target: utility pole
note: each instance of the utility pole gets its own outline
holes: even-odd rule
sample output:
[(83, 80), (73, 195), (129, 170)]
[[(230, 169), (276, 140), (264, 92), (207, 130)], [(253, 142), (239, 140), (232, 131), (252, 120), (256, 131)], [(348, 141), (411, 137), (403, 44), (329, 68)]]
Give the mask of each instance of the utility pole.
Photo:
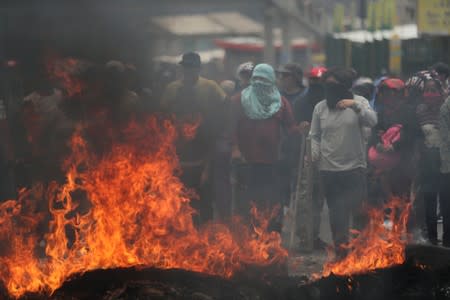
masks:
[(361, 28), (362, 30), (366, 30), (366, 26), (367, 10), (367, 0), (360, 0), (359, 7), (359, 16), (361, 24)]
[(266, 0), (264, 10), (264, 62), (273, 66), (274, 66), (276, 62), (275, 55), (274, 40), (273, 31), (274, 19), (276, 11), (275, 7), (271, 0)]
[(291, 34), (291, 18), (288, 16), (283, 16), (282, 25), (282, 47), (281, 58), (280, 63), (284, 64), (288, 63), (292, 61), (292, 50), (291, 39), (292, 41)]

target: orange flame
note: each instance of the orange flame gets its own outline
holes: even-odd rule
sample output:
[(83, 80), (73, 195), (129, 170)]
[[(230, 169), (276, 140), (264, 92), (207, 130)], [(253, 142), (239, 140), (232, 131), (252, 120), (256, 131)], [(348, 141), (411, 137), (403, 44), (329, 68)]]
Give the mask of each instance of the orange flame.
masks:
[(50, 60), (46, 63), (47, 71), (51, 79), (55, 79), (60, 81), (66, 92), (69, 97), (81, 94), (84, 86), (82, 81), (73, 76), (78, 71), (80, 64), (76, 59), (72, 58), (66, 58), (57, 60), (54, 59)]
[[(338, 275), (347, 275), (363, 273), (368, 271), (392, 266), (402, 264), (405, 259), (405, 248), (407, 241), (406, 236), (407, 222), (411, 205), (403, 200), (398, 198), (394, 198), (382, 209), (369, 209), (369, 223), (363, 231), (359, 232), (354, 232), (358, 235), (343, 247), (350, 250), (349, 254), (342, 260), (337, 262), (327, 262), (324, 266), (322, 276), (328, 276), (332, 273)], [(392, 228), (386, 228), (384, 224), (386, 209), (390, 209), (389, 219), (392, 223)]]
[[(219, 224), (210, 224), (199, 229), (194, 226), (192, 216), (195, 212), (189, 204), (188, 192), (174, 173), (179, 168), (174, 146), (177, 135), (176, 126), (170, 121), (160, 121), (151, 117), (144, 125), (131, 124), (125, 135), (128, 140), (114, 145), (109, 153), (100, 157), (91, 152), (79, 129), (71, 139), (72, 152), (65, 162), (66, 183), (60, 186), (53, 182), (46, 190), (40, 184), (29, 190), (21, 191), (19, 199), (0, 204), (0, 242), (10, 246), (0, 253), (0, 278), (12, 297), (19, 297), (28, 292), (51, 293), (72, 275), (96, 269), (137, 266), (165, 268), (178, 268), (228, 277), (243, 269), (247, 265), (269, 266), (285, 262), (288, 253), (281, 247), (280, 234), (267, 231), (267, 218), (253, 209), (257, 224), (250, 228), (236, 219), (231, 227)], [(42, 215), (36, 215), (33, 204), (47, 200), (51, 217), (48, 232), (44, 237), (46, 246), (44, 255), (36, 255), (36, 249), (41, 239), (37, 233), (38, 222), (44, 220)], [(67, 233), (69, 228), (73, 233), (73, 238)]]
[(188, 120), (184, 120), (184, 121), (181, 127), (182, 136), (187, 140), (192, 140), (195, 136), (197, 132), (197, 130), (200, 125), (202, 120), (200, 115), (193, 117)]

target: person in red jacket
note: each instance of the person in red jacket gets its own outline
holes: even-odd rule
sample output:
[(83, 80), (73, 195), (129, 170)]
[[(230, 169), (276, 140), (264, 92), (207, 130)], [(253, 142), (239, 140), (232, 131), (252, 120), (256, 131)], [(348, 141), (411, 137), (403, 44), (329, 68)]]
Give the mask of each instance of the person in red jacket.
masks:
[(275, 72), (271, 66), (266, 64), (258, 64), (253, 71), (250, 85), (232, 99), (232, 159), (237, 169), (237, 184), (235, 212), (248, 219), (252, 202), (260, 209), (273, 209), (278, 206), (278, 214), (271, 223), (268, 230), (281, 231), (281, 210), (279, 206), (281, 202), (279, 190), (279, 180), (276, 168), (281, 140), (281, 132), (283, 128), (291, 133), (295, 132), (295, 122), (290, 104), (279, 92), (276, 86)]

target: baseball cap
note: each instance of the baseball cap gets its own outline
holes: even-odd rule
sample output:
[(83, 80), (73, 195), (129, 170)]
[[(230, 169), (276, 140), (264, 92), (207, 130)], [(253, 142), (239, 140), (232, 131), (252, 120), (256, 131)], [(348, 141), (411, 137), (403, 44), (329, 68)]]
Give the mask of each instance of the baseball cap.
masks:
[(296, 80), (299, 84), (301, 86), (303, 86), (303, 82), (302, 84), (303, 78), (303, 71), (299, 64), (293, 63), (289, 63), (287, 64), (282, 66), (277, 69), (277, 73), (285, 73), (292, 74), (292, 75)]
[(385, 87), (392, 89), (401, 90), (405, 88), (405, 84), (403, 80), (396, 78), (387, 78), (381, 82), (379, 86), (380, 88)]
[(194, 52), (188, 52), (184, 54), (183, 53), (182, 59), (179, 63), (180, 65), (188, 67), (200, 67), (201, 65), (201, 60), (199, 54)]
[(321, 78), (322, 76), (327, 70), (325, 67), (312, 67), (308, 75), (309, 78)]

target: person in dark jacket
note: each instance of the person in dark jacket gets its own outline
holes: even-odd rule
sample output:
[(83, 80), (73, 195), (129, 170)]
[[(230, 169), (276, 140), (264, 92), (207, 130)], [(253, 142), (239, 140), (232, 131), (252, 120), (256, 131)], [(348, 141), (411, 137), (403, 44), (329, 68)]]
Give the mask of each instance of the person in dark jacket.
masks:
[[(284, 204), (287, 206), (293, 194), (293, 186), (295, 182), (296, 167), (298, 164), (298, 160), (300, 148), (300, 143), (299, 139), (294, 139), (285, 132), (283, 132), (280, 153), (280, 159), (278, 163), (278, 168), (280, 175), (281, 194), (284, 200)], [(288, 100), (291, 107), (294, 107), (306, 90), (303, 84), (303, 71), (299, 64), (293, 63), (289, 63), (277, 69), (277, 82), (281, 95)]]
[(440, 166), (440, 146), (441, 146), (439, 117), (440, 109), (445, 99), (444, 95), (445, 93), (437, 74), (432, 71), (423, 71), (416, 74), (407, 81), (408, 85), (412, 86), (418, 96), (418, 103), (416, 111), (417, 122), (422, 134), (419, 141), (419, 153), (420, 157), (419, 162), (419, 184), (425, 207), (425, 219), (428, 237), (429, 241), (433, 244), (437, 244), (437, 202), (439, 194)]
[(395, 78), (386, 78), (379, 84), (377, 97), (375, 105), (378, 111), (378, 123), (372, 130), (371, 136), (369, 140), (369, 150), (370, 186), (372, 198), (371, 204), (382, 204), (390, 199), (394, 196), (406, 199), (409, 195), (414, 172), (413, 163), (413, 159), (414, 139), (418, 132), (416, 124), (414, 108), (407, 101), (405, 93), (405, 84), (402, 80)]
[[(322, 77), (328, 70), (324, 67), (313, 67), (308, 74), (308, 87), (306, 91), (295, 104), (294, 109), (296, 120), (302, 133), (308, 133), (309, 131), (315, 105), (324, 99), (325, 99), (325, 94)], [(314, 163), (313, 182), (313, 237), (313, 245), (316, 250), (322, 250), (326, 248), (326, 243), (320, 239), (319, 235), (320, 231), (321, 214), (324, 202), (323, 190), (320, 183), (320, 179), (318, 169), (318, 165)], [(296, 232), (301, 233), (301, 210), (297, 210), (297, 223), (299, 226)], [(297, 183), (298, 167), (295, 171), (294, 182)], [(306, 175), (303, 178), (306, 187)]]
[(309, 85), (304, 94), (300, 97), (299, 101), (295, 103), (294, 107), (295, 117), (301, 128), (309, 128), (312, 118), (313, 111), (316, 104), (321, 101), (325, 99), (325, 94), (323, 85), (322, 80), (322, 76), (326, 73), (327, 69), (324, 67), (316, 67), (311, 69), (308, 75), (308, 81)]

